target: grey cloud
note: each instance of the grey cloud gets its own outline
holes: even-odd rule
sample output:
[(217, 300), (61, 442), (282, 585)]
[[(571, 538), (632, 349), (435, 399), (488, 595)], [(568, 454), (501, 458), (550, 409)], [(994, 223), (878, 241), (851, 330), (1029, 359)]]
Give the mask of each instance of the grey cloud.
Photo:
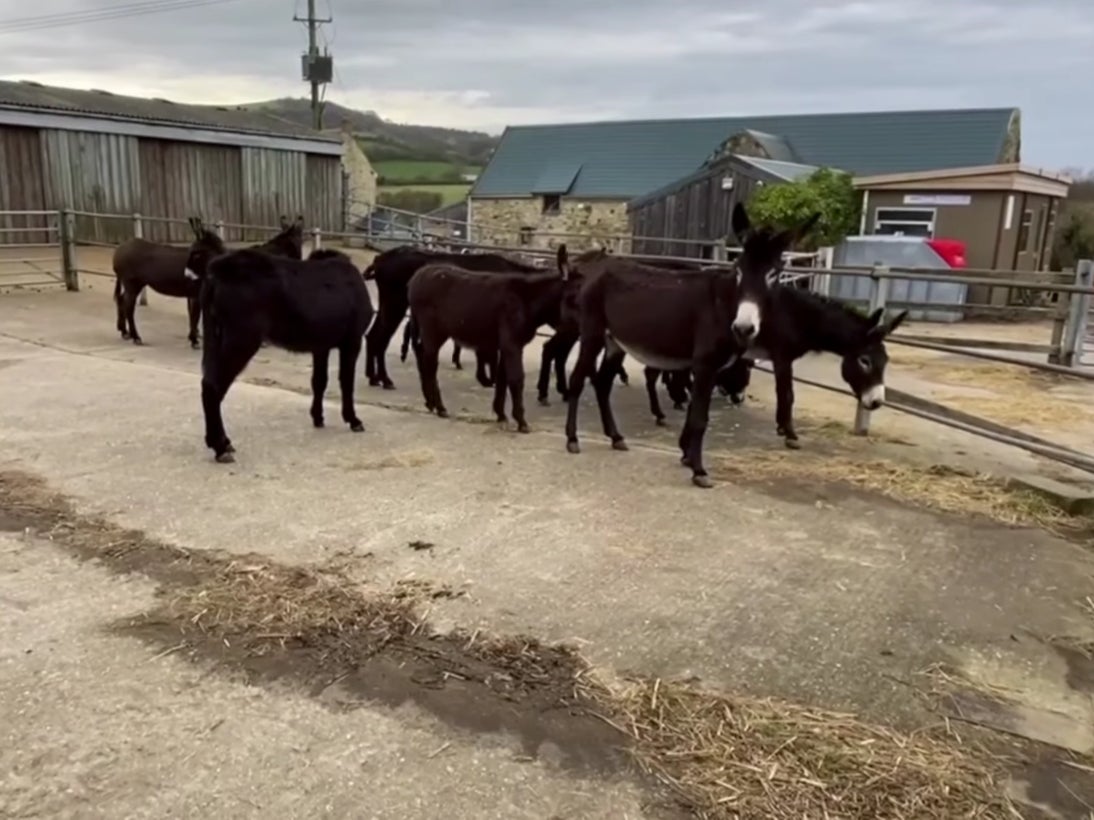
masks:
[[(335, 0), (334, 25), (323, 28), (335, 56), (337, 80), (328, 91), (331, 98), (411, 120), (498, 130), (507, 123), (561, 119), (679, 116), (918, 107), (1019, 105), (1023, 110), (1026, 158), (1047, 165), (1094, 164), (1084, 133), (1094, 126), (1094, 116), (1083, 104), (1094, 63), (1087, 44), (1094, 40), (1094, 5), (1087, 0), (917, 0), (740, 0), (731, 4), (721, 0), (466, 0), (460, 4), (444, 0)], [(239, 93), (304, 94), (297, 57), (305, 44), (304, 28), (292, 22), (290, 2), (243, 0), (225, 5), (63, 29), (0, 36), (0, 75), (86, 75), (101, 85), (116, 77), (161, 88), (165, 82), (196, 100), (215, 89), (220, 100), (238, 86)], [(0, 20), (36, 13), (14, 0), (0, 0)], [(74, 0), (52, 11), (101, 5)]]

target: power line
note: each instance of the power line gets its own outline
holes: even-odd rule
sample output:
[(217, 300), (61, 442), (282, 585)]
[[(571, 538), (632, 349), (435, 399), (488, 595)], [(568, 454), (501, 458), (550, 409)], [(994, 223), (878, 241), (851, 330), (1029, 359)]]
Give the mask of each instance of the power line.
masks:
[(238, 0), (145, 0), (145, 2), (130, 2), (96, 9), (14, 18), (0, 22), (0, 33), (10, 33), (41, 30), (45, 29), (120, 19), (228, 3)]

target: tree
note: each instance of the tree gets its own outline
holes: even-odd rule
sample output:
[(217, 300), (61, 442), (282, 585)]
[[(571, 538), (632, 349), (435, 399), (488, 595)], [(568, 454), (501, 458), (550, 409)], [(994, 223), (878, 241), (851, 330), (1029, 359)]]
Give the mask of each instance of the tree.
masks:
[(790, 183), (768, 184), (758, 189), (748, 202), (749, 215), (754, 223), (770, 225), (779, 229), (789, 229), (802, 223), (814, 213), (819, 212), (821, 216), (813, 230), (802, 239), (802, 250), (813, 250), (825, 246), (834, 246), (850, 235), (858, 233), (861, 209), (861, 197), (853, 187), (851, 174), (828, 168), (820, 168), (806, 178)]

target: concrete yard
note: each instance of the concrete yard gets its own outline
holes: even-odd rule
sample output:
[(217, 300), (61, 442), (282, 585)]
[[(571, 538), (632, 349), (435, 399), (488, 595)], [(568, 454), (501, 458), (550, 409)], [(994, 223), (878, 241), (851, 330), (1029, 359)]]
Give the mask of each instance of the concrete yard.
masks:
[[(1093, 641), (1094, 552), (1050, 532), (936, 511), (810, 477), (755, 482), (722, 470), (713, 491), (693, 489), (673, 447), (681, 415), (664, 400), (672, 426), (658, 430), (647, 413), (639, 366), (630, 365), (631, 386), (616, 388), (616, 406), (631, 452), (610, 451), (602, 437), (591, 389), (581, 407), (582, 455), (565, 453), (560, 403), (542, 409), (527, 389), (530, 436), (496, 428), (488, 392), (473, 384), (474, 356), (466, 351), (461, 373), (442, 355), (441, 386), (454, 419), (426, 415), (412, 363), (399, 364), (396, 341), (387, 357), (397, 391), (377, 391), (358, 376), (357, 398), (367, 433), (353, 436), (339, 420), (336, 378), (327, 393), (327, 429), (313, 430), (306, 409), (310, 361), (265, 347), (227, 397), (223, 411), (238, 463), (216, 466), (202, 443), (198, 353), (187, 348), (182, 307), (154, 294), (136, 316), (146, 347), (119, 340), (105, 279), (79, 292), (17, 292), (0, 295), (0, 469), (25, 471), (71, 499), (81, 513), (96, 514), (182, 548), (262, 555), (288, 566), (337, 565), (380, 588), (414, 578), (460, 592), (429, 603), (434, 626), (573, 642), (598, 669), (668, 678), (695, 678), (718, 689), (857, 713), (872, 721), (907, 728), (938, 720), (915, 690), (924, 670), (941, 663), (978, 687), (1003, 689), (1026, 710), (1066, 716), (1077, 752), (1094, 736), (1094, 675), (1047, 636)], [(409, 703), (397, 708), (370, 702), (340, 713), (292, 686), (249, 685), (160, 647), (104, 631), (111, 622), (153, 608), (157, 583), (139, 574), (121, 576), (14, 525), (0, 535), (0, 624), (8, 637), (0, 660), (0, 813), (6, 816), (461, 817), (610, 818), (663, 816), (644, 785), (627, 775), (573, 770), (542, 748), (530, 757), (512, 738), (461, 728)], [(854, 416), (851, 400), (803, 387), (795, 390), (803, 453), (787, 453), (774, 435), (771, 381), (757, 373), (748, 405), (713, 412), (708, 459), (761, 450), (788, 459), (820, 452), (854, 459), (1076, 477), (1034, 457), (884, 410), (875, 414), (870, 442), (831, 431)], [(803, 361), (798, 372), (832, 382), (837, 366), (829, 360)], [(1058, 796), (1037, 798), (1064, 817), (1080, 803)], [(535, 344), (527, 353), (530, 385), (539, 360)], [(894, 357), (892, 384), (907, 377)]]

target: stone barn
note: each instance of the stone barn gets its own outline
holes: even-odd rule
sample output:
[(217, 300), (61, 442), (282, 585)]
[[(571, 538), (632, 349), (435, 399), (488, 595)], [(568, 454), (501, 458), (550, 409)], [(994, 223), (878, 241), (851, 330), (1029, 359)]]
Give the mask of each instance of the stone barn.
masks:
[[(60, 88), (27, 81), (0, 81), (0, 211), (50, 211), (64, 208), (86, 212), (180, 218), (196, 215), (229, 223), (276, 226), (280, 215), (304, 214), (309, 226), (342, 231), (343, 211), (342, 141), (258, 111), (239, 108), (194, 105), (117, 95), (106, 91)], [(128, 221), (78, 217), (77, 232), (80, 239), (115, 243), (129, 236), (132, 228)], [(143, 235), (158, 241), (187, 241), (188, 226), (148, 222)], [(40, 231), (0, 233), (0, 244), (43, 241)], [(39, 226), (43, 223), (9, 215), (0, 217), (8, 228)]]
[[(744, 157), (795, 166), (830, 166), (858, 175), (903, 173), (1019, 161), (1020, 151), (1020, 112), (1016, 108), (881, 112), (605, 122), (507, 127), (490, 161), (469, 194), (471, 229), (476, 241), (550, 247), (562, 238), (551, 233), (578, 234), (565, 240), (575, 245), (633, 234), (628, 204), (660, 190), (663, 198), (675, 197), (679, 189), (695, 190), (696, 175), (722, 179), (725, 157)], [(672, 224), (647, 219), (645, 225), (672, 238), (715, 239), (725, 235), (729, 227), (710, 217), (711, 204), (698, 195), (685, 206), (674, 200)], [(657, 196), (643, 201), (643, 208), (658, 208)]]

